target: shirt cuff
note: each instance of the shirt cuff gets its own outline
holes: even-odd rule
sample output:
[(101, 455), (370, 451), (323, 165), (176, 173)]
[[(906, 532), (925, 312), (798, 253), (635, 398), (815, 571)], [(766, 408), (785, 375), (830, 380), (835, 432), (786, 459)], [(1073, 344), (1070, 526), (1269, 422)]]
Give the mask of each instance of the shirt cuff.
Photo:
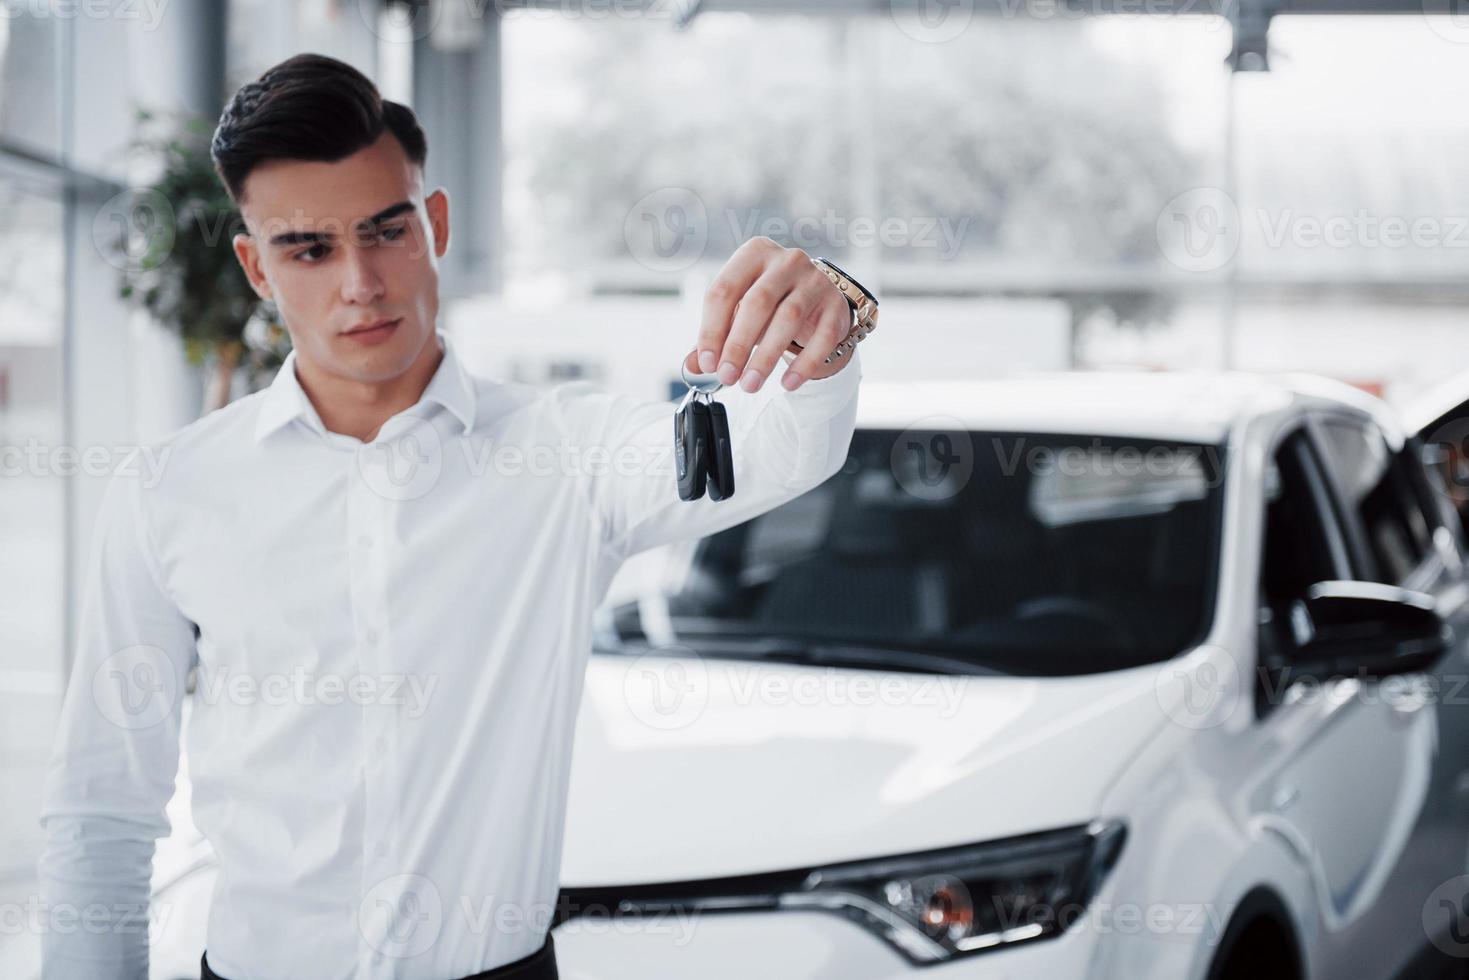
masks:
[(786, 391), (779, 383), (778, 377), (770, 380), (795, 412), (803, 425), (817, 424), (832, 419), (854, 397), (861, 378), (861, 364), (859, 348), (855, 347), (848, 356), (850, 363), (835, 374), (822, 379), (809, 379), (794, 391)]

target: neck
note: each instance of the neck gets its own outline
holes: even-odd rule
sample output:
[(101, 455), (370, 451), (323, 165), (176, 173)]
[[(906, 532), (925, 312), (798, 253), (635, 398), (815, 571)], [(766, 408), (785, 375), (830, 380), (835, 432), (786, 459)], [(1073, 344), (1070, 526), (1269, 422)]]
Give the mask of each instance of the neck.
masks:
[(383, 382), (361, 382), (321, 372), (298, 357), (296, 367), (298, 381), (328, 431), (352, 436), (364, 442), (370, 442), (388, 419), (418, 402), (442, 360), (444, 352), (435, 332), (428, 337), (417, 359), (401, 375)]

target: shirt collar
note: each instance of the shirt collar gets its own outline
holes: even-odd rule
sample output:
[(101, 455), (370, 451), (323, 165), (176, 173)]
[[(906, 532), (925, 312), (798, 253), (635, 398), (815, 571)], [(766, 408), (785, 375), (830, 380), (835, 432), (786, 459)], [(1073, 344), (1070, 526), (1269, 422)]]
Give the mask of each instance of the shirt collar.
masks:
[[(467, 433), (472, 429), (477, 413), (476, 389), (473, 378), (469, 375), (460, 358), (454, 342), (444, 330), (437, 328), (435, 333), (443, 349), (443, 357), (417, 404), (407, 411), (412, 414), (423, 414), (418, 407), (426, 403), (437, 403), (451, 412), (460, 424), (461, 432)], [(264, 395), (254, 428), (257, 443), (298, 417), (324, 433), (325, 428), (300, 383), (296, 371), (297, 352), (292, 348)]]

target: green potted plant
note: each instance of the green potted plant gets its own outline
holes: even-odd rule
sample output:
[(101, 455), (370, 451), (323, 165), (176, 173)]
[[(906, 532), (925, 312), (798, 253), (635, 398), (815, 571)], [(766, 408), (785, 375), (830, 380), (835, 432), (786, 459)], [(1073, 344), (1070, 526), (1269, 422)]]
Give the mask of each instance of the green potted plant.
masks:
[(122, 214), (113, 218), (122, 229), (116, 244), (122, 251), (120, 296), (145, 309), (160, 323), (180, 337), (189, 363), (207, 369), (203, 413), (229, 403), (237, 374), (243, 373), (247, 390), (255, 390), (270, 382), (290, 348), (290, 338), (272, 304), (262, 302), (252, 289), (232, 250), (232, 237), (242, 228), (240, 216), (214, 170), (208, 148), (214, 124), (201, 118), (162, 117), (140, 109), (134, 150), (148, 154), (159, 164), (158, 176), (149, 184), (135, 188), (116, 199)]

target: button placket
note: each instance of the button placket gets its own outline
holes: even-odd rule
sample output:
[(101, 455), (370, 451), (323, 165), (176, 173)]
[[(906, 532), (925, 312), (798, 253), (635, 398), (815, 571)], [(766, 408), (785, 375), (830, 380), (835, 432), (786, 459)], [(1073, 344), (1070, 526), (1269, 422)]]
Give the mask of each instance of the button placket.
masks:
[(357, 679), (349, 679), (360, 713), (363, 793), (365, 805), (362, 850), (364, 888), (404, 870), (388, 866), (384, 860), (393, 852), (390, 843), (395, 824), (395, 780), (396, 714), (383, 700), (387, 671), (386, 566), (389, 556), (390, 510), (395, 504), (374, 490), (375, 467), (381, 466), (382, 452), (370, 443), (359, 448), (354, 455), (348, 495), (348, 535), (352, 545), (350, 581)]

